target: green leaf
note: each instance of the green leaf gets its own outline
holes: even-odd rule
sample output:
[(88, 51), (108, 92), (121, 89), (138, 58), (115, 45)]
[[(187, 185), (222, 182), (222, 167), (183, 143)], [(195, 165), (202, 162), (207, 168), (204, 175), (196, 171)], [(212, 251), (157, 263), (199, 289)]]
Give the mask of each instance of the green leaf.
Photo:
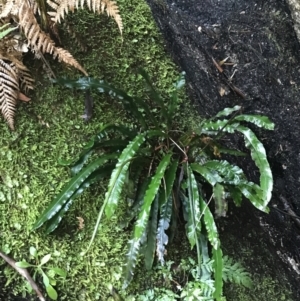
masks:
[(157, 246), (156, 251), (158, 258), (158, 259), (163, 266), (164, 262), (165, 247), (168, 243), (168, 235), (164, 232), (169, 228), (172, 212), (172, 200), (173, 202), (172, 196), (169, 196), (169, 197), (162, 205), (160, 209), (160, 218), (158, 223), (157, 234), (156, 239), (157, 237)]
[(215, 223), (214, 218), (209, 208), (207, 203), (204, 200), (201, 194), (199, 197), (199, 198), (201, 209), (201, 213), (203, 216), (203, 218), (205, 226), (207, 233), (208, 240), (209, 240), (213, 248), (216, 249), (219, 247), (219, 240), (217, 227)]
[(239, 125), (239, 123), (230, 123), (229, 120), (225, 119), (224, 120), (220, 120), (212, 121), (208, 120), (203, 123), (201, 128), (201, 132), (199, 133), (199, 130), (195, 132), (197, 132), (197, 134), (203, 134), (215, 135), (219, 133), (221, 130), (225, 131), (229, 133), (234, 133), (237, 128)]
[(105, 199), (103, 203), (102, 207), (99, 213), (94, 229), (91, 240), (89, 244), (88, 249), (89, 249), (97, 233), (104, 210), (107, 218), (110, 219), (116, 209), (125, 180), (127, 171), (131, 161), (143, 142), (145, 141), (145, 137), (146, 133), (137, 135), (134, 140), (130, 142), (126, 148), (124, 149), (119, 157), (115, 168), (112, 173), (108, 186), (108, 190), (105, 195)]
[(137, 211), (138, 212), (142, 206), (146, 190), (147, 189), (151, 179), (149, 178), (145, 178), (147, 179), (143, 179), (141, 183), (138, 184), (136, 196), (134, 203), (128, 210), (126, 216), (125, 215), (124, 227), (128, 227), (128, 224), (138, 215)]
[(171, 154), (166, 154), (163, 158), (159, 164), (159, 166), (158, 166), (155, 174), (152, 178), (148, 188), (146, 192), (143, 205), (137, 221), (136, 224), (134, 232), (134, 237), (139, 238), (137, 237), (141, 237), (146, 227), (152, 203), (158, 191), (159, 186), (164, 175), (166, 169), (169, 164), (171, 158)]
[(69, 209), (72, 204), (76, 198), (82, 194), (89, 186), (98, 181), (102, 178), (107, 176), (111, 173), (115, 166), (112, 164), (108, 164), (102, 167), (101, 167), (91, 174), (80, 186), (74, 193), (71, 197), (62, 207), (55, 215), (46, 222), (46, 234), (48, 234), (54, 231), (58, 226), (64, 215)]
[(59, 212), (64, 205), (69, 201), (72, 196), (84, 181), (96, 170), (108, 160), (114, 159), (119, 155), (115, 152), (114, 154), (104, 155), (89, 164), (86, 168), (81, 171), (76, 175), (65, 185), (63, 190), (58, 195), (50, 204), (47, 208), (42, 214), (33, 226), (33, 230), (37, 229), (44, 223), (48, 220), (55, 216), (55, 214)]
[(56, 273), (54, 274), (56, 274), (64, 278), (66, 278), (67, 274), (66, 271), (57, 267), (52, 268), (50, 269)]
[[(79, 156), (78, 160), (72, 164), (73, 166), (71, 169), (71, 174), (74, 175), (78, 173), (91, 155), (94, 151), (96, 149), (108, 147), (112, 148), (113, 147), (116, 151), (122, 149), (127, 145), (128, 141), (120, 139), (109, 139), (109, 134), (111, 131), (120, 133), (125, 136), (134, 138), (135, 136), (132, 137), (135, 131), (126, 127), (122, 125), (106, 124), (101, 128), (100, 132), (89, 141), (84, 147), (84, 149)], [(109, 140), (103, 141), (104, 138)], [(68, 163), (70, 162), (65, 162)]]
[(37, 251), (35, 247), (31, 246), (29, 250), (30, 253), (33, 257), (37, 257)]
[(49, 297), (53, 300), (57, 300), (58, 296), (58, 295), (55, 289), (49, 284), (50, 285), (46, 286), (46, 290)]
[(69, 166), (73, 163), (73, 159), (67, 160), (62, 159), (58, 159), (58, 164), (62, 166)]
[(191, 163), (190, 165), (193, 171), (197, 172), (198, 173), (203, 176), (206, 181), (213, 186), (220, 182), (224, 181), (223, 180), (218, 173), (214, 170), (207, 168), (204, 166), (200, 164), (196, 163)]
[(231, 282), (235, 283), (239, 285), (242, 285), (248, 288), (251, 288), (253, 283), (252, 282), (250, 273), (247, 272), (239, 262), (237, 262), (233, 263), (233, 260), (227, 256), (223, 256), (223, 280), (226, 282)]
[(215, 213), (216, 217), (225, 217), (227, 212), (228, 207), (227, 202), (225, 197), (225, 193), (224, 186), (218, 183), (213, 187), (213, 197), (215, 201)]
[(179, 79), (178, 80), (174, 85), (174, 86), (176, 90), (172, 92), (172, 94), (169, 102), (167, 111), (168, 113), (168, 127), (170, 128), (177, 108), (178, 108), (179, 101), (178, 98), (178, 90), (182, 88), (185, 84), (185, 72), (182, 72)]
[(50, 281), (48, 276), (43, 272), (42, 273), (43, 282), (45, 286), (46, 287), (50, 285)]
[(221, 178), (222, 178), (222, 182), (225, 183), (233, 185), (238, 185), (245, 181), (246, 177), (242, 169), (229, 163), (228, 161), (224, 160), (213, 160), (205, 162), (202, 166), (205, 168), (209, 169), (211, 173), (218, 173)]
[(182, 71), (177, 81), (174, 85), (174, 86), (177, 91), (184, 87), (184, 86), (186, 83), (185, 77), (186, 73), (184, 70), (183, 73)]
[(151, 208), (151, 217), (149, 221), (148, 228), (148, 232), (147, 230), (148, 236), (147, 243), (145, 251), (145, 266), (147, 270), (151, 269), (153, 264), (156, 246), (156, 242), (157, 224), (158, 211), (159, 205), (158, 198), (158, 194), (157, 194)]
[(115, 168), (112, 173), (108, 187), (108, 190), (106, 194), (104, 203), (108, 205), (105, 206), (105, 213), (108, 219), (112, 216), (117, 206), (124, 183), (127, 171), (131, 161), (143, 142), (145, 141), (145, 134), (139, 134), (134, 140), (129, 143), (127, 147), (123, 150), (119, 158)]
[(169, 164), (171, 158), (171, 154), (166, 154), (163, 158), (157, 167), (156, 172), (152, 178), (148, 188), (145, 194), (144, 201), (139, 215), (135, 225), (133, 238), (129, 242), (129, 250), (127, 254), (127, 262), (124, 271), (124, 281), (123, 288), (126, 288), (131, 280), (133, 275), (133, 271), (136, 264), (138, 254), (141, 243), (141, 239), (146, 229), (148, 223), (151, 206), (154, 199), (157, 194), (160, 185), (166, 169)]
[(154, 88), (148, 75), (145, 70), (141, 69), (140, 68), (139, 72), (143, 77), (144, 78), (149, 89), (151, 100), (155, 101), (160, 107), (161, 111), (161, 115), (165, 118), (166, 121), (168, 119), (168, 115), (164, 104), (163, 100)]
[(94, 150), (104, 148), (104, 149), (108, 147), (111, 152), (116, 152), (121, 151), (127, 146), (128, 142), (128, 140), (116, 139), (111, 139), (99, 142), (94, 142), (93, 146), (89, 149), (82, 152), (79, 159), (78, 160), (73, 166), (71, 169), (71, 173), (72, 175), (76, 175), (82, 168), (87, 161), (88, 159), (94, 151)]
[(234, 202), (237, 207), (241, 206), (242, 200), (242, 194), (240, 190), (236, 187), (231, 185), (227, 185), (226, 188), (230, 194), (230, 195)]
[(49, 254), (45, 255), (41, 260), (40, 265), (41, 266), (45, 264), (50, 260), (51, 256), (51, 254)]
[(117, 97), (123, 104), (124, 108), (134, 116), (140, 123), (145, 130), (147, 127), (143, 114), (139, 111), (134, 98), (130, 96), (125, 92), (119, 89), (118, 89), (102, 80), (100, 80), (88, 77), (84, 77), (77, 80), (73, 80), (65, 78), (56, 78), (53, 82), (64, 86), (68, 88), (84, 90), (97, 90), (101, 93), (106, 92), (112, 97)]
[(26, 268), (34, 266), (25, 261), (19, 261), (21, 262), (16, 262), (16, 266), (20, 268)]
[(262, 143), (258, 140), (256, 136), (250, 129), (241, 126), (237, 129), (244, 135), (246, 147), (250, 150), (252, 158), (256, 165), (259, 169), (260, 173), (260, 186), (263, 193), (262, 198), (263, 201), (262, 206), (257, 207), (259, 210), (266, 211), (266, 207), (271, 199), (273, 187), (273, 178), (271, 169), (268, 162), (265, 149)]
[(232, 108), (226, 108), (218, 113), (215, 117), (228, 116), (232, 114), (232, 113), (237, 111), (241, 109), (241, 106), (235, 105), (237, 106), (235, 106)]
[(160, 197), (159, 200), (159, 204), (160, 206), (165, 203), (168, 199), (171, 193), (174, 183), (178, 166), (178, 160), (176, 160), (172, 162), (167, 170), (163, 179), (163, 189), (161, 189)]
[(197, 276), (199, 277), (201, 282), (205, 282), (211, 280), (212, 276), (211, 278), (212, 271), (211, 262), (209, 255), (208, 248), (208, 243), (207, 237), (202, 234), (200, 234), (199, 239), (201, 247), (202, 264), (201, 265), (201, 274)]
[(0, 29), (0, 39), (2, 39), (6, 36), (11, 32), (19, 28), (17, 27), (19, 26), (15, 27), (9, 27), (8, 29), (4, 30), (3, 30), (6, 26), (10, 26), (12, 24), (10, 23), (6, 23), (8, 24), (4, 24)]
[(92, 147), (88, 150), (84, 150), (80, 155), (80, 157), (78, 161), (74, 164), (73, 165), (71, 169), (71, 175), (73, 176), (77, 174), (82, 170), (83, 166), (87, 161), (90, 156), (92, 155), (93, 151)]
[(273, 122), (271, 122), (267, 116), (255, 115), (248, 115), (244, 114), (242, 115), (237, 116), (233, 119), (236, 121), (243, 121), (250, 122), (256, 125), (256, 126), (270, 130), (274, 130), (274, 126), (275, 126)]
[(163, 176), (166, 168), (170, 162), (171, 154), (168, 154), (164, 156), (164, 157), (157, 168), (155, 175), (152, 178), (147, 191), (146, 192), (142, 209), (139, 215), (139, 218), (136, 224), (135, 230), (134, 234), (136, 235), (134, 236), (140, 236), (144, 230), (146, 221), (149, 215), (149, 212), (153, 199), (157, 192)]
[(269, 211), (269, 208), (265, 206), (265, 204), (264, 200), (262, 196), (263, 192), (259, 186), (251, 182), (246, 182), (237, 186), (238, 188), (246, 198), (248, 198), (253, 205), (258, 209), (266, 213), (270, 212)]
[(187, 235), (192, 249), (197, 243), (198, 239), (198, 238), (201, 232), (201, 211), (200, 207), (199, 198), (198, 186), (193, 173), (191, 169), (188, 164), (187, 166), (187, 177), (188, 197), (189, 205), (188, 212)]
[(214, 285), (215, 289), (214, 294), (214, 298), (218, 301), (220, 301), (224, 299), (222, 298), (223, 292), (223, 277), (222, 279), (223, 273), (223, 256), (221, 248), (220, 249), (220, 245), (217, 249), (213, 249), (212, 251), (214, 263), (214, 281), (215, 279)]

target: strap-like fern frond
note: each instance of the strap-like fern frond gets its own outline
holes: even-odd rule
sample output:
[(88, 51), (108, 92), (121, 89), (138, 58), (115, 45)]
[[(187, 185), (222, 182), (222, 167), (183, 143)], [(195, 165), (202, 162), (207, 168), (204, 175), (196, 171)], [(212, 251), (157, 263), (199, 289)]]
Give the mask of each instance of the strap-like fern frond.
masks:
[[(118, 7), (115, 1), (107, 0), (67, 0), (47, 0), (48, 5), (56, 12), (47, 12), (51, 16), (51, 20), (56, 23), (60, 23), (65, 17), (69, 12), (69, 11), (74, 12), (75, 8), (78, 9), (79, 7), (83, 8), (86, 1), (88, 9), (94, 12), (103, 13), (106, 11), (108, 16), (110, 16), (114, 18), (118, 26), (121, 33), (122, 33), (123, 27), (121, 16), (120, 16)], [(80, 6), (79, 4), (80, 1)]]
[(135, 226), (133, 238), (129, 243), (129, 250), (127, 254), (128, 259), (124, 271), (124, 281), (123, 288), (126, 288), (131, 280), (133, 275), (133, 271), (136, 264), (143, 234), (144, 235), (149, 219), (150, 212), (152, 204), (158, 192), (161, 181), (164, 175), (165, 171), (169, 164), (171, 158), (171, 154), (166, 154), (163, 158), (158, 166), (155, 174), (152, 178), (144, 197), (144, 201), (137, 220)]
[(155, 200), (152, 205), (151, 212), (151, 219), (149, 220), (147, 232), (148, 232), (147, 243), (144, 254), (145, 254), (145, 266), (147, 270), (151, 269), (153, 264), (156, 246), (157, 221), (159, 204), (158, 200), (159, 198), (157, 193)]
[(160, 210), (160, 217), (157, 230), (157, 246), (156, 251), (158, 258), (158, 260), (162, 263), (160, 264), (164, 264), (165, 247), (168, 243), (168, 236), (165, 232), (169, 227), (171, 218), (172, 210), (172, 202), (173, 200), (171, 196), (167, 199), (167, 200), (162, 206)]

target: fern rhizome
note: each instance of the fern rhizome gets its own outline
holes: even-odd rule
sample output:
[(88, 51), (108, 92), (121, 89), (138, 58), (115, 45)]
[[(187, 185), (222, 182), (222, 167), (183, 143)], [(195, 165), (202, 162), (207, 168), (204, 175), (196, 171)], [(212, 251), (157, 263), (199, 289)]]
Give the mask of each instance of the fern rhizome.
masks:
[[(30, 49), (39, 58), (43, 54), (48, 53), (58, 60), (76, 68), (86, 75), (86, 71), (80, 64), (67, 50), (56, 46), (54, 41), (50, 38), (48, 34), (42, 30), (38, 20), (44, 20), (43, 15), (49, 14), (49, 22), (53, 25), (61, 22), (69, 12), (73, 12), (77, 9), (82, 8), (86, 8), (95, 13), (105, 13), (115, 19), (121, 33), (123, 28), (122, 20), (119, 11), (116, 1), (106, 0), (57, 0), (53, 1), (49, 0), (8, 0), (0, 2), (0, 20), (2, 24), (7, 23), (14, 29), (11, 33), (0, 40), (0, 108), (1, 112), (11, 129), (14, 130), (14, 117), (17, 99), (20, 98), (20, 89), (26, 93), (33, 88), (34, 81), (25, 65), (22, 62), (22, 53)], [(19, 30), (22, 36), (16, 37), (16, 30)], [(27, 45), (20, 48), (20, 44)]]

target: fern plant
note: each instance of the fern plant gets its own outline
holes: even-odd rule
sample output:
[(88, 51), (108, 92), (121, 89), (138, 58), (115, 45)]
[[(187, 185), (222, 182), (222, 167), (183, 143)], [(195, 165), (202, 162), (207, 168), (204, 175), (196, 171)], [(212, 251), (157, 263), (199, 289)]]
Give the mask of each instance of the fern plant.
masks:
[[(113, 216), (125, 192), (132, 201), (125, 223), (135, 222), (132, 238), (128, 244), (127, 260), (124, 269), (124, 289), (129, 284), (140, 254), (144, 255), (146, 268), (151, 269), (156, 253), (158, 261), (164, 264), (166, 247), (178, 224), (178, 220), (183, 217), (186, 224), (186, 234), (192, 249), (196, 247), (197, 257), (197, 274), (199, 279), (209, 279), (214, 283), (213, 290), (203, 290), (202, 294), (212, 294), (217, 301), (222, 299), (222, 281), (223, 259), (215, 218), (226, 214), (227, 203), (230, 199), (239, 207), (244, 196), (258, 209), (267, 213), (273, 185), (272, 175), (264, 147), (252, 130), (245, 126), (247, 122), (269, 130), (273, 129), (273, 124), (266, 116), (240, 114), (240, 107), (226, 108), (211, 119), (204, 120), (194, 129), (178, 130), (175, 122), (180, 102), (178, 91), (185, 85), (184, 73), (174, 85), (174, 91), (167, 101), (157, 92), (145, 71), (140, 71), (145, 80), (148, 97), (142, 98), (132, 96), (100, 80), (89, 78), (82, 78), (78, 80), (58, 79), (56, 82), (70, 88), (74, 88), (88, 91), (95, 90), (108, 93), (124, 105), (124, 108), (132, 118), (131, 126), (111, 124), (104, 126), (98, 134), (88, 143), (78, 159), (71, 164), (72, 178), (37, 220), (33, 227), (34, 230), (45, 224), (47, 234), (52, 232), (57, 226), (75, 198), (94, 182), (111, 175), (103, 203), (99, 213), (89, 246), (94, 240), (104, 214), (108, 220)], [(241, 168), (221, 158), (222, 154), (246, 155), (235, 150), (228, 149), (221, 145), (221, 137), (227, 133), (233, 134), (238, 132), (243, 134), (246, 146), (260, 173), (260, 184), (249, 181)], [(212, 260), (212, 270), (203, 269), (205, 258)], [(88, 159), (99, 149), (105, 151), (87, 164)], [(210, 242), (210, 252), (205, 242)], [(215, 209), (215, 217), (212, 212), (213, 204)], [(209, 183), (210, 189), (204, 188)]]
[[(50, 38), (49, 34), (42, 30), (42, 26), (54, 29), (56, 24), (61, 22), (70, 11), (74, 12), (75, 9), (86, 8), (95, 13), (106, 13), (115, 19), (121, 33), (123, 28), (122, 20), (116, 2), (111, 0), (67, 0), (6, 0), (0, 3), (0, 22), (9, 24), (7, 30), (4, 32), (6, 36), (0, 41), (0, 63), (1, 67), (0, 74), (0, 108), (1, 112), (11, 129), (14, 130), (14, 118), (16, 102), (19, 97), (20, 90), (24, 90), (26, 94), (29, 89), (33, 89), (33, 80), (28, 70), (22, 62), (22, 53), (28, 51), (28, 47), (19, 47), (19, 44), (28, 45), (29, 49), (35, 54), (37, 58), (41, 58), (43, 54), (48, 53), (58, 60), (76, 68), (87, 76), (87, 72), (75, 58), (67, 50), (56, 46), (54, 41)], [(21, 35), (16, 36), (8, 32), (19, 30)], [(57, 35), (57, 32), (53, 30), (53, 34)]]

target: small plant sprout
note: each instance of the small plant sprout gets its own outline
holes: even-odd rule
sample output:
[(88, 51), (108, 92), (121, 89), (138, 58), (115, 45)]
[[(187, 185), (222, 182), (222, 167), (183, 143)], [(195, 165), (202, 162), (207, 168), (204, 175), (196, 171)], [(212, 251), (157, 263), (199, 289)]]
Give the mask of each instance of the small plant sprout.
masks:
[[(51, 258), (51, 254), (44, 255), (39, 261), (39, 256), (36, 248), (31, 245), (30, 250), (30, 256), (34, 258), (37, 264), (32, 264), (23, 259), (22, 261), (16, 262), (16, 266), (20, 268), (30, 268), (35, 271), (32, 278), (36, 281), (39, 275), (41, 277), (47, 293), (49, 297), (53, 300), (57, 300), (58, 296), (57, 292), (54, 287), (57, 283), (54, 276), (58, 276), (65, 280), (66, 276), (66, 271), (60, 268), (56, 267), (47, 267), (45, 266)], [(32, 290), (31, 284), (27, 286), (30, 293)]]

